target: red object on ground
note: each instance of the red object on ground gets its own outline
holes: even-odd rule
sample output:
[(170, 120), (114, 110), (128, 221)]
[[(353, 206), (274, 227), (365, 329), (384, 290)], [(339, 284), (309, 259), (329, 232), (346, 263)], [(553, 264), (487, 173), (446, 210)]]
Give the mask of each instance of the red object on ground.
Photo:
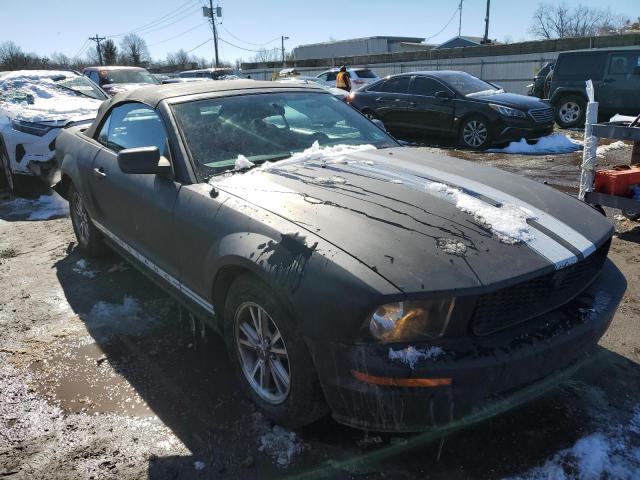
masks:
[(595, 182), (594, 191), (612, 195), (629, 197), (631, 194), (631, 190), (634, 185), (640, 185), (640, 165), (630, 165), (632, 166), (621, 165), (609, 170), (597, 170), (595, 176)]

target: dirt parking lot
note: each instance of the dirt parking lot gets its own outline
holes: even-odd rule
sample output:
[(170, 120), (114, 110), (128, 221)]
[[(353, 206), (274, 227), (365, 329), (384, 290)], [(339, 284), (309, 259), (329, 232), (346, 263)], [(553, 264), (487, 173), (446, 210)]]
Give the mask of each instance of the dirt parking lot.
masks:
[[(617, 230), (609, 255), (627, 277), (628, 290), (612, 324), (594, 356), (574, 370), (523, 393), (523, 403), (499, 404), (477, 423), (472, 417), (462, 430), (414, 435), (382, 435), (345, 428), (329, 418), (293, 433), (270, 424), (240, 393), (229, 372), (229, 362), (220, 339), (204, 330), (140, 273), (113, 254), (100, 259), (86, 258), (77, 250), (65, 203), (46, 198), (14, 199), (2, 191), (0, 207), (0, 477), (22, 479), (93, 478), (97, 479), (268, 478), (408, 479), (527, 478), (636, 478), (640, 468), (640, 310), (638, 277), (640, 273), (640, 225), (607, 211)], [(581, 152), (537, 154), (477, 153), (417, 145), (519, 173), (573, 194), (577, 188)], [(602, 150), (601, 165), (629, 162), (630, 145)], [(580, 132), (567, 132), (578, 139)]]

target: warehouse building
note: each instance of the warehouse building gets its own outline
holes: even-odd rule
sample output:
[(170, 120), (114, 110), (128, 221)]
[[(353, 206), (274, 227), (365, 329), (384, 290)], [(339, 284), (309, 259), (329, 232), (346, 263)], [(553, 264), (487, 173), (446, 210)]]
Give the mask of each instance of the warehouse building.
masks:
[(426, 50), (434, 46), (422, 43), (425, 39), (416, 37), (375, 36), (360, 38), (326, 42), (296, 46), (293, 50), (293, 56), (296, 61), (303, 60), (349, 56), (371, 55)]

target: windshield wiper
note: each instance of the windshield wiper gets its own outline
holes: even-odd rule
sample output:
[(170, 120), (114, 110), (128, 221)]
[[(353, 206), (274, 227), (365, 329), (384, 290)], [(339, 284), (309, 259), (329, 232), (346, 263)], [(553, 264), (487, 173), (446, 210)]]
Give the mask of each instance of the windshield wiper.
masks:
[(55, 84), (55, 85), (62, 89), (70, 91), (76, 94), (78, 94), (84, 96), (88, 98), (96, 99), (97, 101), (97, 98), (91, 95), (87, 94), (75, 89), (56, 83)]

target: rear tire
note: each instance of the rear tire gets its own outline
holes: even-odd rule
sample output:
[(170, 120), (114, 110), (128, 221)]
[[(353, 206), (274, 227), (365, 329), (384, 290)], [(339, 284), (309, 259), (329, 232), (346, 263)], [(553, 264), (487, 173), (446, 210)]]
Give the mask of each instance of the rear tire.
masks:
[(461, 124), (459, 131), (459, 145), (463, 148), (474, 150), (484, 150), (490, 146), (492, 140), (490, 132), (489, 123), (484, 117), (478, 116), (467, 117)]
[(92, 256), (99, 256), (103, 254), (105, 250), (105, 246), (101, 234), (96, 228), (90, 218), (80, 194), (73, 185), (69, 185), (68, 194), (70, 211), (70, 215), (75, 235), (78, 242), (78, 247), (84, 252)]
[(231, 285), (225, 304), (224, 319), (224, 337), (236, 376), (244, 392), (269, 419), (288, 428), (296, 428), (309, 424), (325, 415), (328, 410), (311, 356), (296, 324), (268, 287), (251, 274), (244, 274)]
[(633, 211), (629, 210), (622, 210), (622, 214), (628, 219), (633, 221), (637, 221), (640, 217), (640, 212)]
[(556, 104), (554, 114), (556, 123), (563, 128), (574, 128), (583, 126), (585, 121), (586, 109), (586, 102), (585, 98), (578, 95), (570, 95), (562, 97)]

